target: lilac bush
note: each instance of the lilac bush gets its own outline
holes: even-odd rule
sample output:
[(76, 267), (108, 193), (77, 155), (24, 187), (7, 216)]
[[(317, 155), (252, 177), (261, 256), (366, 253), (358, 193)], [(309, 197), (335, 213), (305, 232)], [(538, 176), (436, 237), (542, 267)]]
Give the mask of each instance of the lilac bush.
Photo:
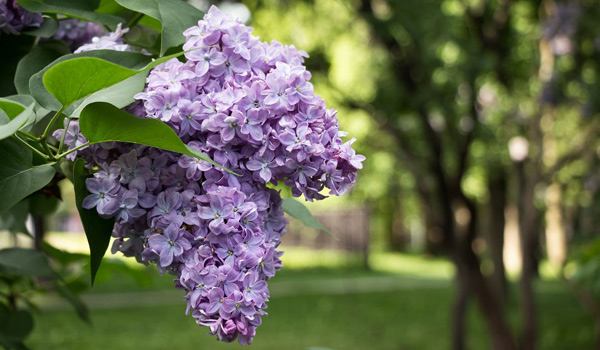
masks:
[[(90, 43), (95, 37), (101, 37), (104, 33), (104, 28), (99, 24), (71, 18), (65, 18), (59, 15), (59, 22), (58, 27), (51, 39), (63, 41), (73, 50), (85, 44)], [(21, 7), (15, 0), (0, 0), (0, 33), (15, 35), (21, 34), (22, 29), (40, 27), (43, 21), (43, 17), (41, 13), (36, 13), (30, 12)]]
[[(188, 313), (220, 340), (229, 342), (237, 339), (242, 345), (251, 343), (265, 311), (269, 295), (266, 282), (282, 267), (278, 247), (287, 225), (279, 192), (268, 187), (282, 182), (290, 188), (293, 195), (310, 201), (326, 198), (325, 191), (332, 195), (342, 195), (353, 183), (365, 157), (356, 154), (351, 146), (354, 140), (343, 142), (335, 110), (327, 108), (323, 99), (314, 94), (311, 76), (303, 64), (306, 53), (275, 41), (267, 44), (251, 34), (252, 29), (227, 17), (213, 6), (198, 25), (185, 31), (185, 62), (174, 59), (153, 69), (147, 79), (147, 87), (126, 110), (140, 117), (158, 119), (170, 126), (188, 146), (204, 152), (218, 163), (234, 171), (235, 175), (202, 160), (145, 146), (120, 143), (108, 143), (90, 146), (77, 152), (91, 166), (100, 169), (85, 183), (90, 193), (82, 205), (88, 209), (95, 208), (101, 216), (115, 218), (113, 253), (119, 251), (144, 263), (155, 263), (160, 272), (174, 274), (176, 287), (184, 290)], [(118, 33), (83, 47), (78, 51), (116, 46), (125, 49)], [(77, 121), (68, 125), (65, 143), (72, 149), (86, 140), (78, 133)], [(63, 130), (58, 130), (54, 136), (60, 140)]]
[(0, 34), (3, 33), (15, 35), (19, 34), (24, 28), (31, 27), (39, 27), (42, 22), (42, 13), (33, 13), (24, 9), (14, 0), (0, 0)]

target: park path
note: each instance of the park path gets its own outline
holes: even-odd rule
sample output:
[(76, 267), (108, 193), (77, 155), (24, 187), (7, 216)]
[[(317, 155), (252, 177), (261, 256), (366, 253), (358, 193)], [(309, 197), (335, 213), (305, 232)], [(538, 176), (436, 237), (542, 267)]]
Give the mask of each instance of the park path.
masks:
[[(269, 284), (271, 299), (275, 298), (299, 295), (333, 295), (392, 291), (403, 290), (445, 288), (449, 286), (449, 281), (417, 278), (401, 276), (368, 276), (364, 277), (288, 281), (274, 282)], [(159, 291), (112, 293), (86, 294), (80, 297), (90, 309), (118, 309), (123, 308), (177, 305), (182, 304), (183, 290), (161, 290)], [(42, 310), (51, 311), (65, 310), (72, 308), (66, 301), (55, 296), (48, 296), (40, 299), (38, 304)]]

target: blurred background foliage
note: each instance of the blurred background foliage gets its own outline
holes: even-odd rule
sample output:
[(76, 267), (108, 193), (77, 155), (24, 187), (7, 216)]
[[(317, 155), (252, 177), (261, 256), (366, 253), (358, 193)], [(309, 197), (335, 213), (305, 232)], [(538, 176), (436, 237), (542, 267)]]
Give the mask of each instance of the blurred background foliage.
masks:
[[(245, 20), (263, 40), (277, 40), (309, 52), (308, 66), (317, 93), (339, 112), (341, 128), (357, 139), (354, 147), (368, 158), (353, 190), (348, 195), (307, 205), (314, 212), (326, 217), (328, 212), (366, 209), (370, 213), (368, 270), (362, 270), (361, 255), (337, 250), (316, 250), (283, 245), (285, 267), (271, 283), (274, 298), (253, 347), (264, 349), (296, 348), (365, 349), (466, 349), (587, 349), (600, 346), (600, 245), (598, 239), (600, 219), (600, 79), (600, 4), (595, 0), (305, 0), (252, 0), (218, 5)], [(85, 300), (91, 305), (95, 329), (73, 322), (73, 315), (62, 310), (58, 301), (50, 298), (41, 304), (53, 311), (39, 315), (41, 321), (30, 345), (41, 348), (126, 348), (142, 345), (149, 350), (209, 343), (184, 312), (169, 278), (158, 278), (155, 271), (138, 275), (130, 265), (117, 261), (103, 265), (98, 285)], [(86, 251), (82, 236), (56, 233), (49, 235), (55, 246), (74, 251)], [(74, 209), (63, 189), (64, 200), (49, 227), (63, 232)], [(87, 281), (83, 262), (79, 263), (72, 281)], [(130, 301), (129, 306), (101, 301), (110, 297)], [(230, 348), (238, 345), (210, 343), (209, 348)], [(197, 0), (190, 2), (204, 9), (211, 3)], [(135, 302), (145, 292), (153, 302)]]

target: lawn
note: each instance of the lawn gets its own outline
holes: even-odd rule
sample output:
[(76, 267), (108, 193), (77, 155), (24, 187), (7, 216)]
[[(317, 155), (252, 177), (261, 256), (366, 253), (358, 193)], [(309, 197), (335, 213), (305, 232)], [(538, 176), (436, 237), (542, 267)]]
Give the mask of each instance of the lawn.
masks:
[[(349, 262), (330, 252), (318, 252), (323, 260), (318, 263), (308, 264), (312, 253), (301, 250), (292, 250), (288, 255), (287, 266), (270, 282), (273, 295), (268, 308), (269, 315), (264, 318), (251, 349), (447, 349), (450, 342), (450, 323), (449, 308), (453, 293), (451, 278), (452, 269), (446, 262), (407, 255), (380, 254), (373, 257), (373, 272), (347, 266)], [(185, 307), (178, 292), (173, 290), (168, 276), (151, 275), (154, 282), (150, 287), (136, 286), (129, 278), (117, 275), (97, 285), (90, 296), (93, 327), (82, 323), (70, 310), (46, 311), (36, 317), (36, 328), (27, 345), (35, 349), (189, 349), (238, 349), (239, 344), (223, 344), (206, 335), (208, 329), (198, 327), (190, 316), (184, 314)], [(591, 319), (559, 281), (538, 281), (537, 286), (540, 326), (540, 349), (590, 349), (593, 342), (593, 328)], [(476, 308), (472, 305), (469, 311), (468, 326), (469, 330), (468, 341), (469, 349), (487, 349), (487, 335)], [(516, 326), (518, 322), (518, 310), (513, 304), (507, 312)], [(119, 298), (121, 307), (110, 309), (112, 298)], [(134, 306), (127, 306), (128, 297)], [(322, 255), (331, 255), (329, 260)]]

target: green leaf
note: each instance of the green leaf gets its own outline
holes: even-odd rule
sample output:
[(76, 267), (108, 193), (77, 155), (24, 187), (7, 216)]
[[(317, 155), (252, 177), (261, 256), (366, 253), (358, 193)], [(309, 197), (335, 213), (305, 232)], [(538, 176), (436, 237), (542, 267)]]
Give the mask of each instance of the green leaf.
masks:
[(59, 199), (55, 196), (48, 196), (47, 194), (38, 192), (30, 196), (29, 201), (29, 212), (33, 214), (48, 216), (55, 213), (60, 203)]
[(333, 236), (330, 231), (321, 224), (302, 203), (294, 199), (288, 198), (283, 199), (282, 206), (283, 209), (286, 213), (302, 222), (305, 225), (325, 232), (337, 240), (337, 237)]
[(2, 109), (6, 114), (10, 120), (12, 120), (21, 113), (25, 110), (25, 106), (21, 104), (14, 101), (9, 100), (2, 98), (0, 98), (0, 109)]
[(10, 120), (4, 111), (0, 109), (0, 125), (6, 124), (10, 122)]
[(30, 36), (4, 35), (4, 34), (0, 36), (0, 46), (1, 50), (0, 59), (0, 96), (15, 94), (16, 90), (13, 83), (15, 70), (18, 63), (21, 58), (30, 52), (35, 38)]
[(48, 110), (42, 107), (36, 103), (35, 99), (31, 96), (27, 94), (20, 94), (18, 95), (13, 95), (5, 97), (5, 99), (13, 101), (18, 103), (25, 107), (35, 103), (34, 110), (35, 114), (35, 118), (30, 117), (28, 121), (22, 128), (23, 131), (30, 132), (31, 126), (37, 123), (50, 112)]
[(180, 56), (182, 52), (176, 54), (160, 58), (151, 62), (141, 69), (131, 69), (104, 59), (93, 57), (77, 57), (59, 63), (50, 68), (43, 76), (43, 83), (48, 92), (52, 95), (65, 107), (70, 105), (77, 101), (94, 93), (103, 90), (138, 74), (149, 70), (154, 67), (171, 59)]
[(87, 323), (91, 323), (91, 321), (88, 308), (82, 300), (70, 290), (65, 286), (60, 284), (56, 286), (58, 294), (66, 300), (73, 307), (77, 314), (81, 319)]
[(74, 177), (74, 187), (77, 207), (85, 232), (90, 249), (91, 284), (93, 284), (104, 255), (108, 247), (115, 221), (114, 218), (108, 219), (104, 219), (99, 216), (96, 210), (82, 208), (83, 199), (89, 194), (85, 185), (86, 176), (84, 166), (84, 161), (81, 159), (77, 159), (74, 165), (73, 175)]
[[(149, 50), (153, 49), (156, 45), (159, 37), (159, 33), (155, 30), (149, 27), (141, 25), (137, 25), (130, 28), (129, 32), (124, 35), (125, 40), (130, 46), (142, 48)], [(158, 50), (156, 53), (158, 54)]]
[(56, 59), (40, 71), (32, 75), (29, 81), (29, 89), (31, 94), (39, 104), (48, 109), (56, 111), (60, 109), (62, 105), (57, 99), (48, 92), (44, 85), (43, 78), (46, 72), (61, 62), (80, 57), (95, 57), (132, 69), (141, 69), (150, 63), (152, 58), (142, 54), (131, 52), (125, 52), (110, 50), (93, 50), (80, 53), (65, 55)]
[(161, 22), (161, 44), (160, 55), (163, 55), (169, 48), (177, 46), (185, 42), (185, 38), (182, 33), (187, 29), (198, 24), (198, 22), (203, 16), (202, 12), (186, 2), (179, 0), (116, 0), (120, 5), (131, 10), (142, 13)]
[(183, 154), (204, 160), (216, 166), (224, 168), (215, 162), (206, 155), (184, 144), (177, 134), (166, 124), (159, 120), (142, 118), (137, 117), (115, 107), (110, 104), (102, 102), (97, 102), (89, 105), (81, 112), (79, 124), (81, 132), (92, 144), (111, 141), (126, 142), (145, 145)]
[(107, 102), (118, 108), (123, 108), (135, 102), (134, 96), (144, 89), (148, 72), (146, 71), (133, 76), (110, 87), (99, 91), (91, 95), (77, 103), (74, 111), (70, 115), (71, 118), (79, 118), (81, 111), (88, 105), (94, 102)]
[(10, 138), (0, 141), (0, 173), (0, 191), (3, 199), (0, 203), (0, 213), (5, 211), (32, 193), (47, 185), (52, 179), (55, 173), (54, 167), (46, 165), (33, 166), (33, 156), (31, 151), (15, 139)]
[(96, 281), (107, 281), (111, 279), (115, 273), (119, 274), (126, 275), (135, 281), (136, 285), (148, 287), (153, 284), (153, 280), (147, 269), (143, 268), (129, 266), (128, 264), (120, 260), (114, 259), (104, 259), (103, 264), (103, 269), (99, 271), (96, 277)]
[(15, 73), (14, 82), (16, 88), (19, 94), (26, 95), (30, 95), (29, 82), (30, 78), (49, 64), (61, 56), (71, 53), (68, 47), (63, 41), (50, 41), (48, 42), (40, 43), (37, 47), (22, 58), (19, 62)]
[(120, 23), (125, 23), (124, 19), (120, 17), (106, 14), (101, 14), (93, 11), (99, 6), (99, 0), (16, 0), (22, 7), (31, 12), (36, 12), (60, 14), (70, 17), (76, 18), (87, 21), (103, 24), (114, 28)]
[(86, 260), (89, 260), (89, 255), (80, 253), (73, 253), (55, 248), (55, 247), (44, 241), (41, 244), (45, 252), (52, 258), (58, 262), (62, 265), (65, 266), (72, 263)]
[(0, 215), (0, 231), (5, 230), (12, 233), (22, 233), (31, 236), (27, 228), (26, 223), (29, 214), (28, 210), (29, 206), (29, 200), (23, 200), (12, 207)]
[(24, 108), (29, 105), (36, 102), (35, 101), (30, 95), (25, 95), (19, 94), (21, 95), (13, 95), (5, 97), (2, 99), (13, 101), (22, 105), (23, 107)]
[(0, 271), (9, 275), (22, 276), (34, 276), (57, 277), (56, 273), (49, 266), (47, 258), (43, 252), (31, 249), (17, 248), (9, 248), (0, 250)]
[(33, 318), (29, 311), (25, 310), (11, 310), (4, 304), (0, 303), (0, 344), (9, 349), (27, 349), (23, 343), (23, 340), (32, 332), (34, 323)]
[(53, 18), (48, 16), (44, 16), (42, 24), (38, 28), (28, 29), (21, 32), (24, 34), (44, 38), (51, 38), (56, 32), (59, 26), (58, 21)]
[[(8, 105), (4, 103), (7, 100), (0, 100), (0, 106), (8, 116), (11, 120), (6, 124), (0, 126), (0, 141), (16, 133), (20, 129), (26, 125), (36, 120), (34, 110), (34, 104), (31, 104), (20, 113), (17, 115), (11, 118), (11, 113), (4, 109)], [(13, 107), (11, 106), (9, 109)]]

